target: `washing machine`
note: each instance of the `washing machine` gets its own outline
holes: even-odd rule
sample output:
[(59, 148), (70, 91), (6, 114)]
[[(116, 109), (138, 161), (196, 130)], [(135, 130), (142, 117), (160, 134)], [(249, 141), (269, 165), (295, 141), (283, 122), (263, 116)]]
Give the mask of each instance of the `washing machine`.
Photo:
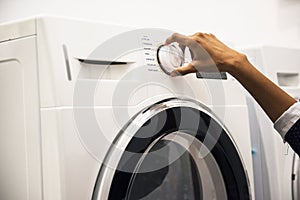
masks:
[(246, 98), (239, 83), (227, 74), (220, 76), (212, 73), (197, 75), (193, 74), (182, 77), (171, 77), (165, 73), (157, 63), (156, 50), (172, 32), (160, 29), (136, 29), (114, 25), (49, 16), (41, 16), (0, 25), (0, 69), (1, 113), (0, 156), (1, 160), (0, 177), (0, 199), (61, 200), (146, 199), (254, 199), (254, 188), (249, 121)]
[[(299, 193), (300, 189), (299, 184), (299, 158), (289, 146), (273, 128), (273, 124), (256, 102), (251, 97), (247, 97), (248, 103), (250, 119), (251, 134), (253, 151), (254, 179), (257, 199), (299, 199)], [(263, 73), (271, 80), (297, 100), (299, 100), (300, 94), (299, 76), (300, 54), (300, 49), (265, 45), (246, 48), (242, 50), (247, 54), (249, 60)]]

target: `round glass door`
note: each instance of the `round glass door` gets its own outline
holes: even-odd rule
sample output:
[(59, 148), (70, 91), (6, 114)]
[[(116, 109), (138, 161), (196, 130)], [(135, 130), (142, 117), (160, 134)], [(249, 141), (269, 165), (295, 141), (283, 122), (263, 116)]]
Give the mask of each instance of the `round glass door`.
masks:
[[(227, 200), (225, 187), (220, 169), (218, 167), (217, 163), (211, 155), (201, 155), (200, 147), (204, 147), (202, 143), (188, 134), (176, 132), (167, 135), (153, 145), (145, 154), (145, 156), (137, 167), (130, 181), (130, 185), (126, 193), (126, 199), (135, 200), (139, 199), (146, 200), (161, 199), (184, 200), (219, 199)], [(150, 165), (158, 170), (147, 172), (149, 173), (144, 173)], [(161, 163), (169, 163), (165, 167), (161, 168)], [(149, 151), (154, 153), (147, 157)]]
[[(195, 199), (218, 199), (222, 200), (231, 199), (241, 199), (245, 200), (251, 198), (248, 180), (245, 170), (238, 151), (229, 134), (213, 115), (196, 102), (184, 100), (172, 99), (167, 101), (158, 103), (136, 115), (120, 133), (118, 138), (115, 141), (115, 146), (123, 147), (123, 153), (115, 153), (115, 148), (111, 149), (107, 156), (105, 164), (102, 165), (98, 176), (93, 198), (98, 200), (102, 199), (117, 200), (135, 200), (139, 199), (146, 200), (187, 199), (191, 200)], [(107, 164), (110, 160), (114, 160), (115, 166)]]

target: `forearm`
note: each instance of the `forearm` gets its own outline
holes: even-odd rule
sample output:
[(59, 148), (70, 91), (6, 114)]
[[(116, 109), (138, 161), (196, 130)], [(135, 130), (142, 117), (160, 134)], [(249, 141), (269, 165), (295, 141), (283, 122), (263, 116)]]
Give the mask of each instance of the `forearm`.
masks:
[(266, 77), (261, 73), (247, 60), (246, 56), (242, 55), (237, 62), (236, 61), (233, 67), (227, 71), (238, 80), (244, 87), (254, 98), (263, 109), (272, 121), (275, 122), (281, 114), (297, 101), (294, 99), (285, 92)]

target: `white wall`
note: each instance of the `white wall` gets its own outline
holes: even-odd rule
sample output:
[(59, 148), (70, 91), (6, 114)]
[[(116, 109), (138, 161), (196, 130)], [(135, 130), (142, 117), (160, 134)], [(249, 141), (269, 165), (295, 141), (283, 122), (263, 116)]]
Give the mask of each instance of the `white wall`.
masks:
[(191, 34), (198, 31), (215, 33), (219, 38), (236, 46), (241, 46), (262, 43), (300, 47), (300, 0), (210, 0), (206, 1), (200, 0), (109, 0), (46, 0), (0, 0), (0, 22), (26, 17), (38, 14), (56, 14), (66, 16), (133, 26), (136, 27), (148, 27), (165, 28), (188, 34)]

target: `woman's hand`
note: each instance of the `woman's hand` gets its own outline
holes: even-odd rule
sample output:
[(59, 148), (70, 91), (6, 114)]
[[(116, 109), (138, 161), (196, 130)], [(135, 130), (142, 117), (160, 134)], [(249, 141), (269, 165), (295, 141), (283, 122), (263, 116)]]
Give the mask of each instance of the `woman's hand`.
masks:
[(186, 36), (176, 33), (167, 39), (165, 43), (169, 44), (177, 41), (183, 50), (187, 47), (189, 48), (192, 56), (192, 61), (185, 66), (177, 68), (171, 73), (172, 76), (183, 75), (199, 71), (200, 72), (211, 72), (215, 71), (228, 72), (238, 80), (249, 92), (253, 96), (273, 122), (287, 109), (296, 102), (292, 97), (287, 94), (280, 88), (262, 74), (248, 61), (246, 56), (230, 48), (220, 41), (212, 34), (198, 33), (191, 36)]
[(192, 61), (185, 66), (179, 67), (174, 70), (171, 74), (173, 76), (180, 75), (184, 75), (189, 73), (200, 72), (217, 72), (217, 71), (233, 73), (235, 69), (239, 66), (241, 66), (243, 62), (247, 62), (246, 56), (230, 48), (223, 43), (219, 40), (212, 34), (201, 33), (199, 32), (191, 36), (187, 36), (175, 33), (166, 40), (165, 44), (167, 45), (174, 42), (177, 42), (183, 50), (187, 47), (189, 48), (192, 56)]

